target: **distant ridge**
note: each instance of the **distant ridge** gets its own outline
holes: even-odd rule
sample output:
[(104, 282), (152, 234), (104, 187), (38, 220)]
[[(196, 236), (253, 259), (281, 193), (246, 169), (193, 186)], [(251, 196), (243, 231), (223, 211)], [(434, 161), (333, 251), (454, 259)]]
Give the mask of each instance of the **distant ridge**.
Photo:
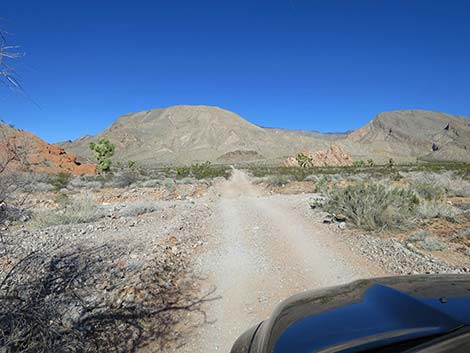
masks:
[(405, 162), (422, 160), (470, 161), (470, 119), (449, 114), (420, 110), (405, 110), (380, 113), (371, 122), (360, 128), (351, 132), (337, 133), (323, 133), (312, 130), (293, 130), (278, 128), (270, 128), (254, 125), (233, 112), (213, 106), (194, 106), (182, 105), (127, 114), (120, 117), (106, 129), (94, 136), (86, 136), (73, 141), (58, 144), (66, 150), (87, 158), (91, 157), (88, 146), (89, 142), (105, 137), (116, 145), (116, 154), (115, 159), (123, 161), (134, 160), (146, 165), (156, 166), (174, 164), (185, 164), (207, 160), (218, 163), (231, 163), (262, 160), (266, 162), (277, 163), (301, 151), (317, 151), (329, 148), (333, 142), (352, 154), (354, 160), (372, 159), (378, 163), (386, 162), (390, 158)]

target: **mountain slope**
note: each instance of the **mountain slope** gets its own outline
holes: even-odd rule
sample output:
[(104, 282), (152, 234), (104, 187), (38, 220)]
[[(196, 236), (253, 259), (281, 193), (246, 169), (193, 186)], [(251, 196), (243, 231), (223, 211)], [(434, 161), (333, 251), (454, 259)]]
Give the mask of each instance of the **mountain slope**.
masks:
[(218, 163), (234, 163), (248, 161), (261, 161), (277, 163), (302, 151), (314, 152), (327, 149), (332, 144), (337, 144), (353, 156), (354, 160), (363, 160), (372, 159), (377, 163), (386, 163), (390, 157), (399, 162), (414, 162), (418, 159), (429, 160), (463, 161), (470, 162), (470, 154), (467, 150), (470, 146), (470, 119), (453, 115), (421, 110), (406, 110), (381, 113), (365, 126), (350, 133), (323, 134), (315, 131), (295, 130), (259, 127), (245, 120), (236, 114), (220, 108), (207, 106), (175, 106), (123, 115), (107, 128), (96, 136), (86, 136), (74, 141), (58, 144), (68, 151), (87, 158), (91, 157), (88, 143), (103, 137), (107, 138), (116, 145), (116, 155), (113, 159), (123, 161), (134, 160), (144, 165), (155, 166), (173, 164), (185, 164), (209, 160)]
[(104, 131), (93, 137), (87, 137), (67, 143), (59, 144), (68, 151), (87, 157), (91, 156), (88, 146), (89, 142), (105, 137), (116, 145), (116, 159), (122, 161), (133, 160), (150, 165), (187, 163), (206, 160), (223, 162), (223, 156), (233, 157), (239, 155), (243, 157), (249, 155), (269, 159), (278, 159), (296, 153), (301, 150), (314, 150), (327, 147), (329, 142), (309, 137), (293, 135), (282, 131), (271, 131), (252, 124), (234, 113), (220, 108), (207, 106), (176, 106), (167, 108), (151, 110), (137, 113), (127, 114), (120, 117)]
[(466, 148), (470, 149), (470, 119), (463, 117), (447, 114), (422, 110), (405, 110), (380, 113), (369, 123), (363, 127), (356, 130), (348, 136), (348, 140), (366, 147), (370, 155), (390, 156), (399, 160), (416, 160), (416, 158), (428, 160), (470, 161), (470, 154)]

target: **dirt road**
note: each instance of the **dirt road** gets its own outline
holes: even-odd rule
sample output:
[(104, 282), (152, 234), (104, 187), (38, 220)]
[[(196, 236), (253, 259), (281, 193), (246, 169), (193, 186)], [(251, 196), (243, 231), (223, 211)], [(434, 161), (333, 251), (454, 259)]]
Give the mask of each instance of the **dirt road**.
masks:
[(212, 221), (212, 233), (209, 237), (207, 251), (200, 260), (199, 264), (201, 275), (208, 276), (207, 285), (216, 287), (220, 299), (206, 304), (205, 309), (209, 323), (200, 327), (193, 343), (182, 349), (189, 352), (229, 352), (233, 342), (243, 331), (267, 317), (278, 303), (291, 295), (303, 291), (348, 282), (354, 279), (375, 276), (383, 274), (378, 268), (353, 254), (345, 245), (338, 240), (338, 233), (329, 232), (325, 226), (310, 218), (306, 195), (267, 195), (258, 187), (252, 184), (247, 175), (235, 169), (232, 178), (218, 187), (218, 196)]

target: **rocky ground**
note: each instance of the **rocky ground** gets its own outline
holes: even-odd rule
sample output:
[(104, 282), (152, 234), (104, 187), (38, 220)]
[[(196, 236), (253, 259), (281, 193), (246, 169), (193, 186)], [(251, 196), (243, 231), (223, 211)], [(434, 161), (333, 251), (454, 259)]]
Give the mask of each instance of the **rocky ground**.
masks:
[[(427, 252), (404, 236), (368, 234), (354, 229), (346, 222), (324, 221), (327, 215), (319, 209), (309, 208), (312, 195), (297, 182), (279, 189), (254, 184), (245, 173), (235, 170), (230, 181), (217, 180), (212, 183), (176, 184), (171, 187), (137, 187), (63, 191), (71, 200), (93, 199), (102, 214), (97, 220), (90, 223), (41, 226), (31, 220), (11, 226), (3, 230), (1, 259), (3, 275), (27, 254), (42, 253), (62, 261), (64, 254), (83, 253), (94, 270), (80, 283), (72, 282), (80, 296), (89, 306), (106, 303), (105, 310), (134, 310), (134, 306), (159, 319), (153, 322), (164, 329), (136, 339), (134, 328), (130, 330), (134, 346), (121, 346), (121, 350), (192, 352), (227, 352), (235, 339), (246, 329), (267, 317), (279, 301), (301, 291), (339, 284), (366, 277), (415, 273), (468, 273), (470, 266), (468, 254), (442, 251)], [(58, 212), (57, 192), (33, 194), (29, 200), (32, 206)], [(68, 305), (63, 309), (66, 325), (76, 324), (87, 315), (80, 304), (73, 302), (73, 311)], [(171, 309), (169, 314), (155, 316), (155, 310), (161, 313), (161, 308)], [(135, 213), (135, 203), (145, 199), (145, 204)], [(152, 328), (147, 316), (142, 323)], [(49, 268), (54, 261), (45, 261)]]

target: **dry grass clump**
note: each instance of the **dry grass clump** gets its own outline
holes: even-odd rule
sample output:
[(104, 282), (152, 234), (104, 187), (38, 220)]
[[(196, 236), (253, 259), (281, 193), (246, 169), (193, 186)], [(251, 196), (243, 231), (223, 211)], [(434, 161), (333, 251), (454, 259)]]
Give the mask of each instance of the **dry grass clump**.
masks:
[(470, 182), (457, 175), (451, 171), (447, 171), (442, 173), (430, 172), (422, 172), (414, 173), (411, 177), (413, 183), (420, 183), (430, 185), (437, 189), (442, 189), (446, 194), (447, 196), (470, 197)]
[(126, 204), (126, 206), (119, 211), (120, 215), (124, 216), (125, 217), (132, 217), (136, 216), (157, 211), (160, 208), (155, 204), (156, 203), (149, 200), (141, 200)]
[(426, 202), (421, 202), (416, 210), (416, 216), (420, 219), (444, 218), (450, 221), (455, 221), (457, 214), (455, 208), (450, 205), (441, 202), (435, 201), (428, 201)]
[(425, 250), (430, 251), (441, 251), (447, 248), (446, 244), (440, 240), (430, 232), (425, 230), (419, 230), (409, 236), (408, 241), (416, 243), (420, 247)]
[(438, 200), (442, 200), (445, 196), (445, 190), (441, 187), (429, 183), (417, 182), (416, 182), (411, 185), (413, 189), (420, 198), (429, 201)]
[(372, 184), (359, 183), (341, 188), (334, 188), (327, 192), (328, 200), (324, 207), (328, 212), (338, 214), (343, 214), (353, 223), (360, 228), (373, 231), (382, 230), (390, 230), (403, 228), (409, 224), (413, 217), (419, 201), (416, 195), (413, 191), (407, 189), (391, 188), (381, 184)]
[(43, 210), (35, 213), (34, 218), (34, 223), (39, 227), (44, 227), (56, 225), (72, 224), (89, 223), (97, 221), (105, 216), (106, 212), (92, 201), (88, 199), (67, 202), (61, 209)]

